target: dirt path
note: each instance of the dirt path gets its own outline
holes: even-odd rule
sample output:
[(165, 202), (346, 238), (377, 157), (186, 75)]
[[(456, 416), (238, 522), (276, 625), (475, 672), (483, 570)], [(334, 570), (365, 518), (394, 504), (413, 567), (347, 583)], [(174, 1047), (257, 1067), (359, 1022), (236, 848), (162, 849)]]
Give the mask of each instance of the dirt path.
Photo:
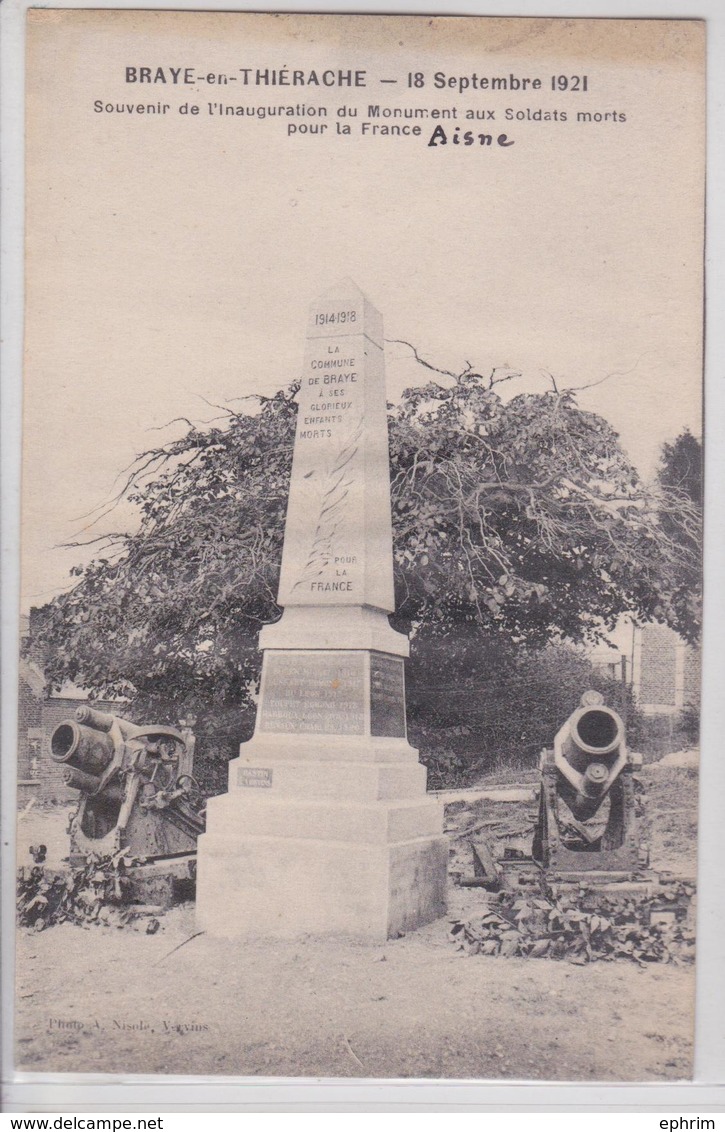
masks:
[(188, 905), (165, 916), (163, 932), (153, 936), (107, 928), (84, 929), (65, 924), (40, 934), (22, 933), (19, 938), (18, 1068), (27, 1070), (287, 1076), (504, 1078), (566, 1080), (657, 1080), (686, 1078), (690, 1072), (690, 1017), (673, 1008), (673, 1003), (692, 1001), (692, 970), (668, 967), (641, 969), (622, 963), (575, 967), (563, 962), (467, 958), (451, 949), (445, 920), (386, 945), (362, 945), (330, 939), (232, 944), (199, 935), (166, 960), (164, 956), (194, 931), (192, 908)]

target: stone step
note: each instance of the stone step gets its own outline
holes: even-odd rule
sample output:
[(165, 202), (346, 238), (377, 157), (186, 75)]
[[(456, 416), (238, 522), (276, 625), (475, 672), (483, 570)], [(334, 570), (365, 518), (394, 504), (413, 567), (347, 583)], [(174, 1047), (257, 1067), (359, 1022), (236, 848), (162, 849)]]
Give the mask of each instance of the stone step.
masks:
[(252, 766), (245, 760), (239, 759), (230, 764), (229, 787), (231, 793), (272, 792), (275, 797), (296, 800), (332, 800), (362, 803), (367, 802), (402, 800), (425, 797), (427, 772), (422, 764), (401, 764), (275, 761), (272, 766)]
[(403, 738), (382, 738), (366, 736), (337, 736), (310, 734), (266, 735), (257, 732), (252, 739), (240, 745), (239, 760), (233, 760), (229, 767), (234, 767), (239, 761), (255, 767), (273, 766), (278, 762), (364, 763), (419, 764), (418, 751)]
[(435, 800), (428, 798), (391, 802), (351, 803), (333, 800), (329, 802), (283, 799), (269, 796), (269, 791), (240, 791), (211, 799), (208, 804), (208, 827), (214, 832), (222, 821), (227, 838), (262, 836), (281, 838), (322, 839), (355, 843), (390, 844), (415, 838), (440, 835), (442, 831), (443, 809)]
[(325, 840), (238, 836), (221, 822), (214, 835), (204, 834), (199, 840), (196, 914), (199, 928), (219, 936), (256, 938), (268, 936), (293, 938), (305, 933), (334, 934), (382, 941), (444, 915), (448, 841), (443, 837), (416, 838), (396, 845), (379, 845)]

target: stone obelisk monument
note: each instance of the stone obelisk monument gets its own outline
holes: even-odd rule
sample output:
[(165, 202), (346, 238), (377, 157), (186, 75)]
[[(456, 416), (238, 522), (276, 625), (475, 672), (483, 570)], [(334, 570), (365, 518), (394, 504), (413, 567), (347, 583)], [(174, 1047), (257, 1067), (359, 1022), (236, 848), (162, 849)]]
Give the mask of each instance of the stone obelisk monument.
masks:
[(404, 659), (409, 650), (407, 637), (391, 629), (387, 616), (394, 610), (390, 491), (382, 319), (359, 289), (347, 280), (311, 306), (301, 387), (278, 599), (284, 615), (260, 633), (263, 664), (255, 733), (230, 765), (228, 794), (209, 800), (206, 833), (199, 839), (197, 893), (198, 924), (209, 932), (231, 935), (286, 935), (337, 932), (382, 939), (414, 928), (444, 914), (447, 855), (440, 803), (425, 794), (426, 772), (406, 738)]

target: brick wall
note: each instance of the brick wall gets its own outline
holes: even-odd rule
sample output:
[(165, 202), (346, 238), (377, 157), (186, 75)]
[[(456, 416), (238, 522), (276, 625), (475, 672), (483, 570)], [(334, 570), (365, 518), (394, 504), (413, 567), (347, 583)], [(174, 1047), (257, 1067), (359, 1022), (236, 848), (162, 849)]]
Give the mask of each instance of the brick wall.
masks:
[(685, 651), (684, 660), (683, 683), (683, 707), (699, 705), (700, 699), (701, 668), (699, 651), (688, 646)]
[(38, 740), (32, 737), (32, 732), (41, 726), (41, 701), (27, 680), (22, 675), (19, 684), (18, 729), (18, 765), (17, 772), (19, 780), (24, 781), (37, 777), (37, 752)]
[(651, 624), (643, 627), (640, 666), (639, 701), (641, 705), (676, 706), (677, 647), (678, 639), (675, 633), (666, 626)]

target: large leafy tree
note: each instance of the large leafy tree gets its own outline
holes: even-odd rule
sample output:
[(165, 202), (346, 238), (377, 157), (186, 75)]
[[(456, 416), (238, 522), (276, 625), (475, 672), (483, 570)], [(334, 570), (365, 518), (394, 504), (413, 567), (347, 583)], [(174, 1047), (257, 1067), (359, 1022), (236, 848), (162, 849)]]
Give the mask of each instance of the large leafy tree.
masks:
[(676, 439), (663, 445), (657, 478), (660, 489), (660, 525), (663, 533), (670, 543), (679, 546), (682, 553), (665, 565), (666, 575), (661, 604), (655, 609), (655, 615), (673, 625), (691, 644), (696, 639), (700, 625), (702, 582), (702, 567), (701, 554), (703, 494), (702, 443), (685, 429)]
[[(518, 374), (497, 370), (487, 377), (467, 366), (460, 374), (437, 372), (431, 382), (407, 390), (389, 415), (397, 618), (413, 635), (419, 672), (425, 669), (426, 643), (474, 636), (532, 650), (564, 638), (576, 642), (596, 640), (623, 613), (668, 620), (691, 636), (695, 631), (695, 609), (681, 610), (674, 597), (688, 571), (699, 569), (699, 544), (682, 533), (697, 521), (697, 503), (662, 475), (648, 488), (629, 461), (605, 419), (578, 407), (575, 390), (508, 395)], [(100, 694), (131, 694), (137, 710), (178, 715), (190, 708), (224, 720), (238, 734), (245, 710), (250, 716), (259, 661), (256, 644), (259, 628), (280, 614), (275, 602), (296, 416), (295, 386), (256, 400), (248, 413), (224, 408), (220, 416), (200, 427), (185, 420), (181, 438), (143, 453), (132, 465), (120, 494), (137, 506), (139, 520), (135, 530), (95, 535), (96, 558), (76, 570), (77, 584), (34, 614), (33, 631), (51, 681), (74, 680)], [(662, 518), (678, 514), (675, 525)]]
[(449, 387), (433, 384), (407, 391), (393, 415), (392, 453), (397, 554), (403, 589), (400, 611), (435, 632), (468, 620), (521, 645), (540, 646), (564, 636), (572, 641), (595, 640), (624, 613), (668, 618), (667, 592), (682, 571), (698, 561), (697, 544), (683, 541), (678, 530), (661, 526), (661, 515), (674, 512), (693, 523), (695, 506), (661, 480), (648, 488), (623, 452), (616, 433), (602, 417), (579, 409), (573, 390), (518, 395), (503, 401), (495, 374), (487, 381), (468, 370)]

